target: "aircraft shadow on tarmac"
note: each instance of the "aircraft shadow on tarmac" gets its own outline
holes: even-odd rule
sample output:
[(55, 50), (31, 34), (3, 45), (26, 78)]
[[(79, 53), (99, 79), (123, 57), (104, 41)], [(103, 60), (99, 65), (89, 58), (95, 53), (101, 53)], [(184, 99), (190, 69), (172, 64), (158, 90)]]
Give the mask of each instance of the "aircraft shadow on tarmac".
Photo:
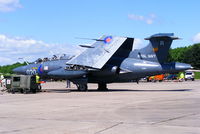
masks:
[[(110, 89), (106, 91), (99, 91), (96, 89), (91, 89), (85, 92), (181, 92), (192, 91), (192, 89), (178, 89), (162, 90), (150, 90), (152, 89), (148, 90), (136, 90), (132, 89), (134, 90), (130, 89)], [(45, 92), (56, 93), (61, 93), (76, 92), (82, 92), (84, 91), (79, 91), (76, 89), (49, 89), (44, 91), (47, 91)]]

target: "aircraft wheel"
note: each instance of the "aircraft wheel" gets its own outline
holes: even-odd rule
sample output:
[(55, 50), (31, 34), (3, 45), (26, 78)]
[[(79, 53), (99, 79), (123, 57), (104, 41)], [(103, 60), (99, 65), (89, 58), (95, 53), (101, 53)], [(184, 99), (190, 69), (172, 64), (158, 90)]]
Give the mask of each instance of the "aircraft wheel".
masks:
[(30, 90), (25, 88), (24, 87), (23, 92), (24, 94), (28, 94)]
[(88, 89), (88, 88), (87, 84), (80, 84), (78, 85), (77, 86), (79, 91), (87, 91)]
[(36, 93), (37, 91), (37, 89), (35, 88), (33, 89), (31, 89), (32, 94), (33, 93)]
[(101, 91), (108, 91), (107, 84), (105, 83), (98, 83), (98, 89), (96, 90)]
[(14, 94), (15, 94), (15, 89), (11, 89), (11, 93)]
[(38, 83), (37, 92), (41, 92), (42, 91), (42, 87), (40, 83), (39, 85)]

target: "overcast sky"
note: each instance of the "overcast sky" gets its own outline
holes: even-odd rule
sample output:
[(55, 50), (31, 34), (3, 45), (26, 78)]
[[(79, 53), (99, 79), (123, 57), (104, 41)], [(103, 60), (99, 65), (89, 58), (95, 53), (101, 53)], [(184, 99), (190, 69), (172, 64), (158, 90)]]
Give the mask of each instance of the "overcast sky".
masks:
[(142, 39), (153, 34), (162, 32), (175, 33), (175, 35), (182, 38), (182, 40), (175, 41), (172, 46), (173, 48), (178, 47), (191, 45), (191, 44), (200, 42), (200, 31), (199, 27), (200, 23), (200, 15), (198, 10), (200, 4), (199, 0), (184, 1), (166, 0), (168, 1), (148, 0), (55, 0), (0, 0), (0, 65), (12, 64), (18, 61), (18, 58), (24, 57), (28, 60), (34, 60), (39, 57), (49, 56), (53, 54), (62, 53), (77, 54), (83, 51), (76, 45), (92, 43), (91, 41), (77, 39), (77, 37), (97, 38), (105, 34), (110, 35), (125, 36), (137, 38), (136, 39), (133, 47), (141, 47), (148, 43)]

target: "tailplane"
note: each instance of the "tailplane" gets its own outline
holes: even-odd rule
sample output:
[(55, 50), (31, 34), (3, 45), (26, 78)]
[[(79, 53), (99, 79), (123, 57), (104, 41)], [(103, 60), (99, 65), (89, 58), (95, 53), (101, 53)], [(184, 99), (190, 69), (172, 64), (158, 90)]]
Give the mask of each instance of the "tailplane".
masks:
[(150, 41), (150, 43), (145, 47), (141, 49), (137, 49), (132, 52), (130, 56), (130, 57), (142, 59), (146, 60), (151, 61), (162, 63), (164, 63), (167, 59), (167, 57), (169, 53), (169, 49), (171, 45), (173, 40), (180, 39), (177, 37), (175, 37), (173, 33), (160, 33), (151, 36), (145, 39)]

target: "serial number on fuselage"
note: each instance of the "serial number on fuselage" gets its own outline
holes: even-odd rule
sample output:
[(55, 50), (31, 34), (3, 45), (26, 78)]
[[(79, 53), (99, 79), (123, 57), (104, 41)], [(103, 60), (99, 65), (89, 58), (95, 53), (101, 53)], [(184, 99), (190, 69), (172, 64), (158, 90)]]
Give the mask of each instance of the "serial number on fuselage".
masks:
[(27, 71), (26, 69), (26, 74), (29, 75), (36, 75), (37, 73), (38, 72), (34, 69), (28, 69)]
[(146, 54), (142, 54), (137, 56), (139, 57), (137, 58), (156, 58), (156, 55), (155, 54), (151, 54), (145, 55)]

